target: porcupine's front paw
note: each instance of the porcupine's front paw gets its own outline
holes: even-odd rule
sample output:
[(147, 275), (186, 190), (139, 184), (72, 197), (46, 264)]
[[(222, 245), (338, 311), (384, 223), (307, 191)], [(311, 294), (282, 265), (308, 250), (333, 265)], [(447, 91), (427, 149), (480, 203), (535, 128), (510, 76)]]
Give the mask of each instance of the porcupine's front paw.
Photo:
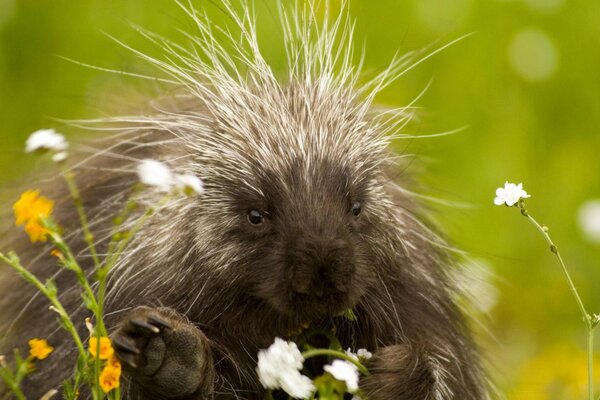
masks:
[(414, 346), (403, 344), (381, 347), (365, 365), (372, 374), (362, 379), (361, 386), (366, 394), (366, 398), (370, 400), (387, 400), (391, 399), (402, 400), (451, 400), (451, 392), (440, 379), (445, 374), (438, 368), (442, 367), (424, 352)]
[(212, 358), (208, 340), (202, 332), (173, 310), (166, 308), (137, 307), (125, 317), (118, 328), (111, 336), (117, 356), (122, 363), (124, 371), (136, 391), (139, 391), (143, 398), (201, 399), (203, 395), (209, 392), (212, 385)]

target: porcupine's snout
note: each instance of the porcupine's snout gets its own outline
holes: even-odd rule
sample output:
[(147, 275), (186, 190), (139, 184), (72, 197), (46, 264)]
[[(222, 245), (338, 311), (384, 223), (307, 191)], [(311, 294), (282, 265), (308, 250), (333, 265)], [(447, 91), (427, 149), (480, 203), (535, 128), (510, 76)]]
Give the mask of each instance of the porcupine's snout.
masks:
[(323, 233), (301, 237), (288, 245), (288, 264), (291, 290), (299, 297), (329, 303), (342, 302), (348, 291), (349, 282), (354, 269), (354, 264), (352, 260), (352, 250), (347, 241), (342, 238), (334, 237), (332, 233)]

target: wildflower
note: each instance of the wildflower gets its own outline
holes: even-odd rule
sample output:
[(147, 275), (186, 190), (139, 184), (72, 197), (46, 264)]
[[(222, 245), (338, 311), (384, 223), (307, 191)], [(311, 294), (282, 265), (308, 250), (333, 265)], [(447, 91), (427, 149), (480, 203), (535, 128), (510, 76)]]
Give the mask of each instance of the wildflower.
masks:
[(330, 373), (334, 378), (340, 381), (345, 382), (347, 388), (350, 393), (355, 393), (358, 389), (358, 384), (359, 376), (357, 367), (353, 364), (347, 361), (343, 360), (334, 360), (333, 363), (324, 367), (325, 371)]
[[(114, 350), (108, 337), (101, 337), (100, 340), (99, 358), (103, 360), (109, 359), (113, 354)], [(89, 341), (89, 351), (95, 359), (97, 355), (98, 345), (98, 340), (96, 336), (92, 336)]]
[(145, 185), (155, 187), (162, 191), (168, 192), (174, 183), (174, 176), (168, 166), (158, 161), (149, 159), (144, 159), (137, 167), (137, 173), (141, 182)]
[(121, 367), (117, 360), (115, 365), (110, 362), (106, 364), (101, 373), (99, 379), (99, 383), (102, 390), (107, 393), (116, 388), (120, 386)]
[(496, 197), (493, 202), (497, 205), (505, 204), (508, 206), (512, 206), (516, 204), (521, 199), (527, 198), (531, 197), (522, 188), (522, 183), (516, 184), (506, 182), (503, 188), (498, 188), (496, 191)]
[(68, 147), (68, 143), (63, 135), (59, 134), (53, 129), (43, 129), (35, 132), (30, 135), (26, 142), (26, 152), (43, 151), (50, 150), (59, 153), (64, 152)]
[(25, 225), (25, 232), (29, 235), (32, 242), (45, 241), (49, 232), (48, 229), (41, 224), (41, 218), (48, 218), (52, 212), (54, 205), (53, 201), (39, 195), (39, 191), (28, 190), (22, 194), (18, 201), (13, 204), (13, 208), (15, 216), (15, 222), (17, 226)]
[(296, 344), (292, 342), (287, 342), (277, 337), (273, 344), (266, 350), (261, 350), (258, 355), (258, 366), (257, 371), (261, 382), (266, 389), (282, 389), (294, 398), (308, 398), (315, 389), (314, 385), (310, 379), (299, 372), (303, 365), (304, 359)]
[(189, 174), (179, 174), (175, 176), (175, 184), (178, 189), (183, 192), (187, 195), (198, 194), (200, 195), (204, 192), (203, 183), (199, 178), (193, 175)]
[(367, 360), (371, 358), (372, 357), (372, 353), (365, 349), (358, 349), (356, 353), (352, 352), (350, 348), (348, 348), (345, 353), (349, 356), (353, 358), (358, 361), (359, 360)]
[(40, 195), (38, 190), (28, 190), (22, 194), (18, 201), (14, 203), (13, 208), (16, 219), (16, 225), (19, 226), (25, 224), (26, 222), (44, 217), (45, 218), (49, 216), (53, 210), (54, 202)]
[(47, 343), (46, 339), (32, 339), (28, 341), (30, 348), (30, 356), (36, 358), (40, 360), (46, 359), (51, 352), (55, 349)]

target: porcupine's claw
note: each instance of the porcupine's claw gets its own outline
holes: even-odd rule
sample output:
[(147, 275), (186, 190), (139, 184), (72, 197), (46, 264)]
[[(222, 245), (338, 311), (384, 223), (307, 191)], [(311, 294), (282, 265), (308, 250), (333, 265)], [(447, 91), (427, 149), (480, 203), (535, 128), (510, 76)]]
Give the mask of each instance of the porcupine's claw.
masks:
[[(139, 329), (142, 334), (147, 333), (153, 334), (152, 333), (156, 334), (160, 333), (160, 329), (158, 327), (151, 324), (143, 320), (139, 319), (133, 319), (129, 321), (132, 325)], [(150, 332), (145, 332), (145, 331), (149, 331)]]
[(125, 317), (120, 326), (112, 335), (112, 340), (117, 357), (122, 361), (125, 372), (142, 393), (159, 393), (166, 397), (174, 397), (187, 396), (198, 391), (205, 391), (205, 386), (212, 384), (212, 359), (207, 339), (202, 332), (171, 309), (161, 308), (138, 307)]

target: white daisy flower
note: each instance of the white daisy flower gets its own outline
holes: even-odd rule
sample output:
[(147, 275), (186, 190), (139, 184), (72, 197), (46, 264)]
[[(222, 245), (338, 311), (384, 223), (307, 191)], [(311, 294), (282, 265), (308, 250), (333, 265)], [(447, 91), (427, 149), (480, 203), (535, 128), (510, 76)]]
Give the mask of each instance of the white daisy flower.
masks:
[(359, 376), (358, 369), (355, 365), (350, 362), (343, 360), (334, 360), (333, 363), (324, 367), (325, 371), (330, 373), (334, 378), (340, 381), (345, 382), (347, 388), (350, 393), (354, 393), (358, 390), (358, 386)]
[(287, 342), (277, 337), (273, 343), (267, 350), (261, 350), (258, 354), (258, 364), (257, 371), (260, 381), (265, 388), (270, 389), (282, 389), (294, 398), (304, 399), (310, 397), (315, 388), (310, 378), (300, 374), (299, 370), (302, 369), (304, 359), (296, 344), (292, 342)]
[(155, 187), (162, 191), (167, 192), (170, 190), (174, 183), (174, 176), (169, 167), (163, 163), (152, 159), (145, 159), (138, 164), (137, 169), (137, 173), (140, 180), (144, 185)]
[(63, 152), (68, 148), (68, 143), (63, 135), (59, 134), (53, 129), (42, 129), (31, 134), (27, 139), (25, 151), (29, 153), (37, 151), (46, 151), (48, 150), (58, 152), (56, 153)]
[(194, 194), (194, 193), (200, 195), (204, 193), (204, 188), (202, 180), (194, 175), (190, 174), (179, 174), (175, 176), (175, 184), (178, 189), (185, 193), (189, 195)]
[(506, 182), (503, 188), (498, 188), (496, 191), (496, 197), (493, 202), (497, 205), (501, 205), (505, 204), (508, 206), (512, 206), (518, 203), (519, 199), (532, 197), (523, 190), (522, 183), (517, 184)]

